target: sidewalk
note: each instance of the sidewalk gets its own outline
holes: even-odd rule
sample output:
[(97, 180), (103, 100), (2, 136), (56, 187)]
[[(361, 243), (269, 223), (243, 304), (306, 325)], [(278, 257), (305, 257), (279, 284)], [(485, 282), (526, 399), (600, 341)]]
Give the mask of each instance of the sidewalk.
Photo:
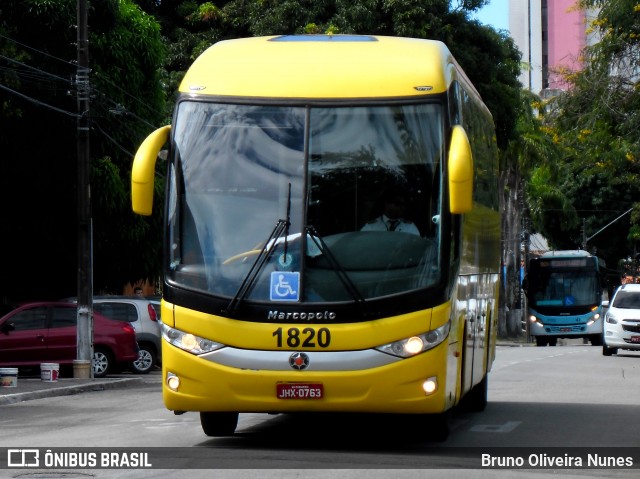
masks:
[(17, 383), (15, 387), (0, 387), (0, 406), (16, 403), (29, 400), (49, 397), (70, 395), (93, 391), (99, 391), (141, 385), (145, 382), (141, 376), (123, 377), (117, 376), (97, 379), (59, 378), (56, 382), (44, 381), (39, 378), (31, 377), (18, 377)]
[(522, 335), (522, 336), (511, 338), (504, 338), (498, 337), (496, 341), (496, 346), (517, 347), (521, 347), (534, 346), (535, 342), (528, 341), (526, 336)]

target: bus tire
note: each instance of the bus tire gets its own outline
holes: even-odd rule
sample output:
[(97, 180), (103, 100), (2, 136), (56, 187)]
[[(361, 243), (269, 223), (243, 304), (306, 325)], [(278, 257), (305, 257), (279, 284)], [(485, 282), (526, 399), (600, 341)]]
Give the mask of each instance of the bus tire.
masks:
[(536, 345), (539, 347), (545, 346), (548, 344), (547, 339), (545, 336), (536, 336)]
[(239, 413), (235, 412), (200, 412), (201, 425), (204, 433), (208, 436), (216, 437), (225, 436), (232, 436), (236, 429), (239, 417)]
[(431, 439), (436, 442), (445, 442), (450, 434), (451, 428), (452, 413), (451, 409), (450, 409), (442, 413), (436, 414), (431, 415), (428, 420), (431, 425), (430, 432), (431, 430)]
[(617, 348), (610, 348), (606, 346), (607, 345), (603, 343), (602, 348), (602, 354), (605, 356), (610, 356), (614, 354), (617, 354), (618, 350)]
[(488, 402), (488, 375), (485, 375), (481, 381), (472, 388), (462, 400), (461, 404), (463, 409), (470, 412), (481, 412), (485, 410)]
[(590, 342), (592, 346), (599, 346), (603, 345), (602, 336), (601, 334), (595, 334), (589, 336)]

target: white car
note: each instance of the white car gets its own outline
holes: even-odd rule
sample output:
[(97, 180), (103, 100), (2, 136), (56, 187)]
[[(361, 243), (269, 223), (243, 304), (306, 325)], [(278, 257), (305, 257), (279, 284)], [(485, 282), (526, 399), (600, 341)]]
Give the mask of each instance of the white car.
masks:
[(617, 353), (619, 349), (640, 351), (640, 284), (625, 284), (618, 288), (609, 304), (609, 308), (605, 315), (603, 323), (603, 355), (608, 356)]

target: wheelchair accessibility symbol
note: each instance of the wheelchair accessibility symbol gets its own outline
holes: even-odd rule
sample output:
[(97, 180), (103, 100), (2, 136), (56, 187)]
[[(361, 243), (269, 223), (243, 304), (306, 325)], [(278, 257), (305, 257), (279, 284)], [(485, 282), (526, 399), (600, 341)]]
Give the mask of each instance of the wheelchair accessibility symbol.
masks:
[(270, 298), (273, 301), (299, 301), (300, 272), (275, 271), (271, 273)]

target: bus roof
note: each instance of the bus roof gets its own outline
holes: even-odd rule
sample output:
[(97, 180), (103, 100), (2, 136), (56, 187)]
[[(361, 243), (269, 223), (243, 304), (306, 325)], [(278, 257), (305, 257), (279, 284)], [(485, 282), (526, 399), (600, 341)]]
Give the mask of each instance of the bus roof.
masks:
[(477, 94), (445, 45), (439, 41), (398, 37), (355, 35), (285, 35), (247, 38), (221, 41), (210, 47), (197, 58), (186, 74), (179, 88), (181, 93), (218, 96), (296, 99), (303, 98), (320, 99), (417, 97), (445, 91), (455, 78), (464, 83), (467, 89)]
[(557, 258), (570, 258), (591, 257), (592, 255), (588, 252), (584, 250), (561, 250), (559, 251), (549, 251), (544, 253), (539, 257), (540, 259)]

